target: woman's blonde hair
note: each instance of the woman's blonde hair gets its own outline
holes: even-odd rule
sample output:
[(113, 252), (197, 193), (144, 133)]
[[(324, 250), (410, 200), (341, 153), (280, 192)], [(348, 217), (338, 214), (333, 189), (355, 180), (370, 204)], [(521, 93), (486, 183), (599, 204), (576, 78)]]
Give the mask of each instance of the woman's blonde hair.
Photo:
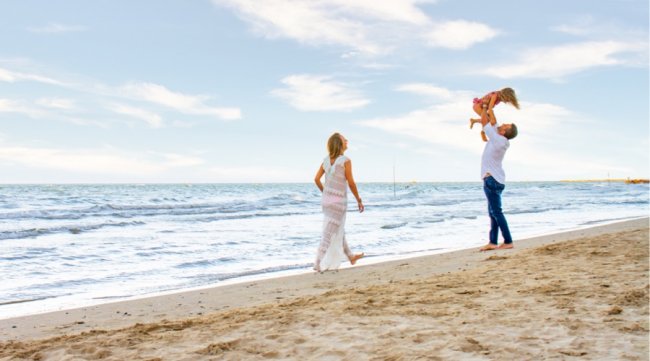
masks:
[(519, 106), (517, 98), (515, 92), (512, 88), (504, 88), (499, 92), (500, 94), (500, 99), (505, 102), (508, 103), (512, 104), (515, 108), (519, 109)]
[(328, 150), (330, 158), (336, 158), (342, 154), (343, 152), (343, 141), (341, 136), (338, 132), (333, 134), (332, 134), (328, 140), (327, 145)]

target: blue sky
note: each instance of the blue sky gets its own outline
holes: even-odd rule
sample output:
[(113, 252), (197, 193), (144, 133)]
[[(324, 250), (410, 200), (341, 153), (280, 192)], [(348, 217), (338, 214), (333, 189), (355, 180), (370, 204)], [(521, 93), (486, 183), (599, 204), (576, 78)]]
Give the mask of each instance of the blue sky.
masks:
[(496, 1), (337, 0), (47, 1), (2, 1), (0, 13), (0, 183), (225, 182), (311, 182), (325, 154), (325, 141), (334, 130), (342, 133), (351, 141), (347, 154), (352, 160), (357, 181), (393, 181), (393, 166), (398, 181), (478, 181), (482, 148), (478, 129), (468, 130), (472, 98), (508, 86), (516, 89), (522, 110), (503, 104), (494, 109), (499, 122), (515, 122), (521, 131), (506, 154), (505, 169), (509, 181), (644, 177), (650, 175), (648, 0)]

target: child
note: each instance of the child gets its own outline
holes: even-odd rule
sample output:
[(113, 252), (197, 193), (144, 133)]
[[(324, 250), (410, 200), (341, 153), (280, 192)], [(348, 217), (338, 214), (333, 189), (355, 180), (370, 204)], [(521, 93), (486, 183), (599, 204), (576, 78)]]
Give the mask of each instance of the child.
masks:
[[(352, 254), (345, 239), (345, 223), (347, 207), (347, 188), (349, 187), (357, 201), (358, 208), (361, 213), (365, 210), (352, 175), (351, 160), (343, 155), (347, 147), (347, 139), (338, 133), (334, 133), (329, 139), (327, 144), (329, 153), (318, 170), (314, 180), (317, 186), (322, 193), (322, 206), (324, 218), (322, 238), (318, 250), (314, 270), (318, 272), (329, 270), (336, 270), (339, 266), (344, 254), (353, 266), (359, 258), (363, 257), (364, 253)], [(324, 186), (320, 180), (325, 175)]]
[[(489, 117), (494, 117), (493, 108), (495, 106), (501, 102), (512, 104), (515, 108), (519, 109), (518, 99), (517, 98), (515, 92), (512, 88), (504, 88), (499, 91), (494, 91), (487, 94), (481, 98), (473, 98), (473, 110), (481, 117), (484, 110)], [(481, 118), (470, 118), (470, 130), (475, 123), (481, 123)], [(481, 136), (484, 142), (488, 142), (484, 132), (481, 130)]]

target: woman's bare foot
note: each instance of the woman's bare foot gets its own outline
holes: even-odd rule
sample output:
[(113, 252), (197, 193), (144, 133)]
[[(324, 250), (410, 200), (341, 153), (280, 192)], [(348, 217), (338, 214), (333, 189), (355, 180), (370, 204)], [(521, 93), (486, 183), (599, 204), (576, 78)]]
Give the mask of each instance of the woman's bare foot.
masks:
[(350, 259), (350, 264), (353, 265), (361, 258), (364, 257), (364, 253), (354, 254)]
[(514, 245), (511, 243), (504, 243), (499, 246), (498, 245), (498, 249), (510, 249), (514, 248)]
[(488, 244), (480, 248), (481, 253), (482, 252), (485, 251), (489, 251), (498, 249), (498, 246), (494, 244), (490, 243), (488, 243)]

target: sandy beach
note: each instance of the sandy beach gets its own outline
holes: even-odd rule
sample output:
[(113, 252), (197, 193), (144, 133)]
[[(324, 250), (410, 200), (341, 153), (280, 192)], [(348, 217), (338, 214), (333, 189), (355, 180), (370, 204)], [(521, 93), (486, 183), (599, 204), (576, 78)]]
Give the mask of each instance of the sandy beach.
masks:
[(648, 217), (517, 241), (516, 249), (482, 253), (474, 249), (368, 265), (361, 260), (357, 266), (323, 274), (314, 273), (250, 282), (38, 315), (0, 320), (0, 360), (259, 360), (263, 359), (366, 360), (477, 360), (576, 359), (649, 360), (649, 300)]

